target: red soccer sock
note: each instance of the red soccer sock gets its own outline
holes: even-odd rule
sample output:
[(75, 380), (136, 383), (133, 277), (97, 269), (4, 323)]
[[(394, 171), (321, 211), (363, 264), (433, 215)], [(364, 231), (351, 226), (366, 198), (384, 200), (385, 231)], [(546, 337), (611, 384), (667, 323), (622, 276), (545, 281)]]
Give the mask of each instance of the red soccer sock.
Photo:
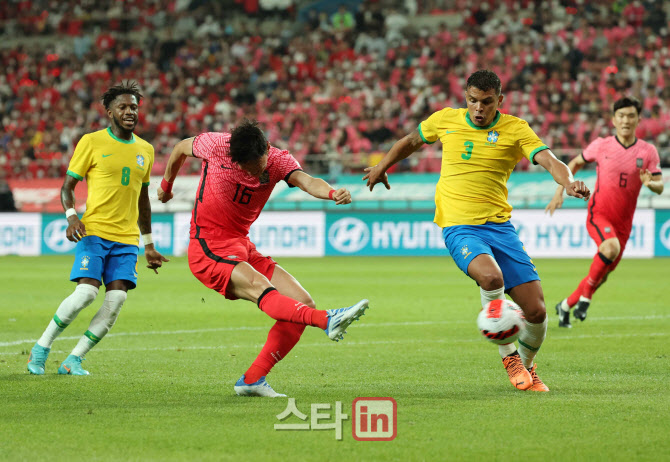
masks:
[(584, 291), (583, 296), (590, 300), (603, 279), (607, 274), (612, 261), (599, 252), (594, 258), (587, 278), (587, 282), (584, 287)]
[(324, 310), (319, 310), (311, 308), (304, 304), (281, 294), (273, 287), (266, 289), (259, 298), (258, 305), (261, 310), (277, 321), (284, 321), (317, 327), (322, 329), (326, 329), (328, 321), (327, 312)]
[(584, 292), (584, 286), (585, 286), (587, 282), (588, 276), (582, 280), (576, 289), (567, 299), (567, 303), (569, 307), (573, 307), (578, 302), (580, 297)]
[(580, 296), (590, 299), (603, 279), (607, 274), (612, 261), (606, 258), (601, 252), (595, 255), (589, 271), (588, 276), (581, 281), (577, 289), (568, 297), (567, 302), (570, 307), (574, 306), (579, 300)]
[(298, 342), (306, 326), (304, 325), (282, 321), (277, 321), (271, 329), (268, 334), (267, 340), (261, 351), (245, 374), (245, 383), (250, 384), (256, 382), (262, 377), (267, 375), (273, 367), (276, 364), (285, 357)]

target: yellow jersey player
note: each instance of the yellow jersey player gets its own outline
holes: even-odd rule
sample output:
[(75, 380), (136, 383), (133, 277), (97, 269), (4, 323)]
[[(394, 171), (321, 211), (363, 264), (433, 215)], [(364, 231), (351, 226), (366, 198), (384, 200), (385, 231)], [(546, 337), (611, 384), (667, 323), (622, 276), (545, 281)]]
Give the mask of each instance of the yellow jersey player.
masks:
[[(104, 282), (106, 291), (102, 305), (93, 318), (87, 330), (71, 353), (59, 367), (58, 374), (89, 375), (81, 366), (84, 355), (104, 337), (114, 324), (126, 299), (128, 290), (135, 288), (137, 280), (137, 259), (140, 231), (144, 242), (147, 267), (156, 271), (167, 259), (155, 250), (151, 235), (151, 211), (148, 193), (151, 169), (154, 161), (154, 149), (149, 143), (136, 136), (133, 132), (138, 121), (139, 104), (142, 96), (135, 82), (110, 87), (101, 99), (112, 125), (106, 129), (84, 135), (76, 146), (61, 191), (61, 200), (68, 223), (66, 234), (70, 241), (77, 242), (74, 262), (69, 279), (77, 283), (74, 292), (61, 303), (50, 323), (31, 351), (28, 367), (30, 374), (42, 375), (53, 341), (76, 317), (81, 310), (93, 302), (97, 296), (100, 285)], [(78, 181), (87, 180), (88, 192), (85, 212), (80, 221), (75, 210), (74, 191)]]
[(590, 192), (583, 182), (574, 180), (568, 167), (553, 155), (524, 120), (502, 113), (498, 110), (503, 101), (500, 78), (491, 71), (481, 70), (472, 74), (467, 81), (465, 94), (467, 109), (446, 108), (433, 114), (419, 125), (417, 130), (395, 143), (378, 165), (366, 169), (364, 179), (371, 191), (378, 182), (390, 189), (386, 172), (391, 166), (410, 155), (426, 143), (443, 142), (443, 152), (440, 178), (437, 184), (435, 222), (442, 228), (446, 246), (458, 267), (479, 285), (482, 306), (495, 299), (504, 299), (507, 292), (522, 309), (525, 317), (525, 328), (519, 338), (519, 350), (514, 343), (499, 346), (499, 351), (510, 380), (520, 390), (550, 391), (536, 374), (534, 359), (546, 335), (547, 321), (543, 293), (537, 271), (510, 221), (512, 208), (507, 201), (507, 181), (515, 165), (524, 157), (548, 170), (556, 182), (565, 188), (568, 195), (587, 200)]

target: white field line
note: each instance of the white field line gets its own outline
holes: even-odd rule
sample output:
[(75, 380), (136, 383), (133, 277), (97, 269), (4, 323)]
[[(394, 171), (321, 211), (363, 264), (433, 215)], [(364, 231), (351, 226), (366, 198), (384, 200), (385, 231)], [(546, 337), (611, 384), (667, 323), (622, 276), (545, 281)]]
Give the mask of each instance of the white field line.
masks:
[[(183, 346), (135, 348), (96, 348), (96, 351), (140, 352), (157, 351), (166, 351), (213, 350), (240, 349), (259, 348), (264, 344), (230, 344), (228, 345), (204, 346), (200, 345), (188, 346)], [(444, 339), (428, 340), (414, 339), (392, 340), (366, 341), (345, 341), (340, 345), (345, 346), (393, 345), (400, 344), (450, 344), (482, 342), (483, 338), (474, 337), (467, 339)], [(587, 334), (574, 336), (558, 337), (551, 337), (550, 340), (568, 340), (602, 338), (614, 338), (639, 337), (639, 333), (630, 333), (628, 334)], [(298, 343), (299, 346), (308, 348), (329, 346), (333, 343), (326, 341), (316, 343)], [(645, 337), (660, 337), (670, 335), (670, 332), (656, 332), (645, 334)], [(16, 352), (0, 352), (0, 356), (7, 355), (19, 355), (22, 353)], [(56, 350), (52, 350), (53, 353), (66, 354), (70, 351)]]
[[(236, 326), (232, 327), (211, 328), (186, 330), (162, 331), (128, 332), (109, 333), (105, 338), (129, 336), (164, 335), (197, 334), (212, 332), (241, 331), (265, 331), (269, 330), (269, 326)], [(397, 327), (426, 326), (424, 325), (445, 325), (474, 324), (475, 320), (457, 320), (453, 321), (424, 321), (402, 322), (372, 323), (360, 323), (355, 326), (357, 330), (362, 328)], [(598, 322), (601, 321), (630, 321), (643, 320), (670, 319), (670, 314), (665, 315), (628, 316), (612, 317), (597, 317), (589, 318), (590, 321)], [(0, 347), (7, 347), (25, 344), (33, 344), (37, 338), (27, 339), (5, 342), (0, 342)], [(58, 340), (78, 340), (81, 336), (58, 337)], [(400, 340), (398, 343), (409, 343)], [(581, 338), (572, 336), (568, 338)], [(601, 335), (606, 338), (609, 335)], [(420, 340), (415, 343), (421, 343)]]
[[(178, 352), (194, 350), (217, 350), (240, 349), (256, 349), (261, 348), (264, 344), (223, 344), (225, 345), (205, 346), (201, 345), (160, 347), (116, 348), (96, 348), (96, 351), (133, 352), (166, 351)], [(478, 336), (473, 336), (472, 338), (464, 339), (437, 339), (433, 340), (411, 339), (370, 341), (345, 341), (340, 345), (343, 347), (350, 346), (393, 345), (405, 345), (416, 344), (420, 345), (433, 344), (453, 344), (483, 342), (483, 339)], [(550, 337), (549, 341), (560, 340), (596, 339), (605, 338), (618, 338), (639, 337), (640, 333), (629, 333), (627, 334), (588, 334), (560, 337)], [(312, 343), (299, 343), (298, 346), (307, 348), (331, 346), (333, 342), (329, 342), (324, 339), (324, 342)], [(645, 337), (658, 337), (669, 336), (670, 332), (656, 332), (644, 334)], [(23, 354), (18, 352), (0, 352), (0, 356), (17, 355)], [(70, 351), (58, 350), (52, 350), (53, 353), (64, 354), (68, 354)]]

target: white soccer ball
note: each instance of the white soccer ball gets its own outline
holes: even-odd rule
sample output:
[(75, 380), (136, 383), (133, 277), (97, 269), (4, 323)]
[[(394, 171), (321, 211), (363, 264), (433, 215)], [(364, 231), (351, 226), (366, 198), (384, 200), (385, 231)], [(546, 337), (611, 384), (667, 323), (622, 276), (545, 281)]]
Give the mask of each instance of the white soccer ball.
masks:
[(509, 300), (493, 300), (486, 305), (480, 312), (477, 319), (477, 324), (480, 331), (488, 340), (496, 344), (508, 344), (516, 341), (524, 327), (524, 317), (521, 308), (516, 304)]

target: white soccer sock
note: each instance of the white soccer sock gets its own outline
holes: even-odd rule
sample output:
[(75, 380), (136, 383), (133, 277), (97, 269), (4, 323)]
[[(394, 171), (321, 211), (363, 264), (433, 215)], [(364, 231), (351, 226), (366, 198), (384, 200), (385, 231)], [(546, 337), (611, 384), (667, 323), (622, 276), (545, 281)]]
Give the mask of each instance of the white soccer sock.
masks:
[(504, 286), (501, 288), (489, 291), (485, 290), (480, 287), (480, 291), (481, 305), (483, 307), (488, 303), (494, 300), (499, 299), (503, 300), (506, 298), (504, 292)]
[(78, 284), (72, 294), (63, 300), (43, 334), (36, 343), (45, 348), (51, 348), (53, 342), (60, 333), (76, 318), (80, 311), (92, 303), (98, 295), (98, 288), (89, 284)]
[(122, 290), (110, 290), (106, 292), (105, 299), (101, 307), (92, 320), (87, 331), (81, 338), (73, 350), (71, 354), (77, 356), (82, 357), (96, 345), (107, 334), (114, 324), (127, 297), (127, 293)]
[(560, 309), (565, 312), (569, 312), (569, 311), (571, 307), (568, 305), (567, 298), (565, 299), (563, 299), (560, 305)]
[(545, 319), (543, 322), (533, 324), (524, 319), (525, 327), (522, 331), (519, 338), (519, 352), (524, 366), (528, 369), (532, 368), (534, 359), (545, 338), (547, 330), (548, 319), (545, 315)]
[[(482, 308), (488, 303), (494, 300), (499, 299), (503, 300), (506, 299), (504, 292), (504, 286), (500, 288), (490, 291), (483, 290), (480, 286), (480, 294), (481, 302)], [(499, 345), (499, 353), (502, 358), (514, 353), (516, 351), (516, 347), (514, 343), (509, 343), (511, 344)]]

